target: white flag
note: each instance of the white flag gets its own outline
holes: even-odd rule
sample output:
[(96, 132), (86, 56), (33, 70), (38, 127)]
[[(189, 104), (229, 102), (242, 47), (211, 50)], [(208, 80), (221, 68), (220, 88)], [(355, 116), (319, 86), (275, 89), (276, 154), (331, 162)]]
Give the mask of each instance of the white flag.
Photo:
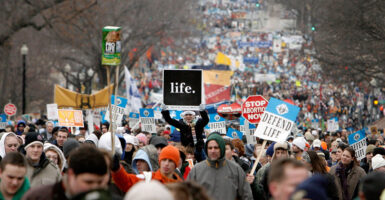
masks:
[(132, 77), (129, 71), (125, 65), (125, 75), (126, 89), (127, 97), (128, 101), (127, 106), (130, 112), (134, 112), (138, 113), (140, 108), (142, 108), (141, 97), (139, 92), (137, 88), (136, 80), (132, 78)]

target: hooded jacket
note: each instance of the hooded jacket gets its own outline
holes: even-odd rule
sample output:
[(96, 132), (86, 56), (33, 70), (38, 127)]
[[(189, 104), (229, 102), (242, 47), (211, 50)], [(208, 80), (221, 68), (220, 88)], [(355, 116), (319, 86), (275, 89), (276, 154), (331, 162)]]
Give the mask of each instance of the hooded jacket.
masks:
[(147, 154), (144, 150), (140, 149), (139, 149), (136, 154), (132, 162), (132, 167), (136, 174), (139, 174), (139, 172), (137, 168), (136, 161), (139, 160), (144, 160), (148, 165), (151, 171), (153, 171), (151, 163), (149, 158)]
[(6, 154), (5, 149), (5, 140), (7, 136), (11, 134), (12, 136), (12, 134), (16, 137), (17, 137), (14, 133), (10, 132), (6, 133), (4, 133), (1, 138), (0, 141), (0, 154), (1, 158), (4, 158)]
[(63, 171), (63, 170), (66, 165), (66, 160), (64, 154), (58, 147), (54, 145), (49, 143), (45, 143), (44, 146), (44, 152), (49, 151), (47, 150), (52, 150), (56, 152), (58, 155), (58, 160), (59, 158), (61, 162), (60, 166), (58, 166), (61, 171)]
[(158, 170), (159, 169), (159, 165), (158, 154), (157, 150), (154, 145), (147, 145), (141, 148), (144, 152), (145, 151), (149, 158), (151, 166), (152, 166), (152, 171), (154, 171), (154, 172)]
[(222, 137), (217, 133), (213, 133), (208, 136), (207, 141), (205, 147), (205, 151), (207, 155), (207, 145), (211, 140), (215, 140), (218, 144), (220, 149), (220, 158), (217, 160), (212, 160), (208, 157), (206, 161), (202, 161), (192, 168), (187, 178), (189, 180), (194, 181), (198, 183), (204, 187), (208, 191), (209, 195), (218, 200), (251, 199), (253, 198), (251, 190), (249, 183), (245, 181), (246, 177), (245, 173), (240, 166), (236, 163), (225, 159), (225, 143)]
[(46, 158), (44, 153), (41, 154), (40, 160), (38, 164), (34, 165), (27, 159), (27, 170), (26, 177), (30, 180), (31, 186), (32, 187), (34, 187), (44, 185), (52, 184), (61, 180), (61, 174), (59, 169), (56, 165), (51, 162)]

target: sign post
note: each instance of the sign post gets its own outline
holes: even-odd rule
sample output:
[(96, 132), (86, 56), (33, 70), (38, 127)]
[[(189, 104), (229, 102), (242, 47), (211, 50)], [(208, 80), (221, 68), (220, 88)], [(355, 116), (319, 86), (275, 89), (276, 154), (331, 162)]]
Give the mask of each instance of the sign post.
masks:
[(169, 110), (199, 110), (199, 106), (203, 103), (203, 85), (202, 70), (163, 70), (163, 101)]
[(243, 117), (251, 123), (254, 124), (258, 124), (261, 119), (262, 114), (263, 114), (268, 103), (268, 101), (262, 96), (258, 95), (256, 96), (249, 96), (246, 100), (242, 105), (242, 113)]

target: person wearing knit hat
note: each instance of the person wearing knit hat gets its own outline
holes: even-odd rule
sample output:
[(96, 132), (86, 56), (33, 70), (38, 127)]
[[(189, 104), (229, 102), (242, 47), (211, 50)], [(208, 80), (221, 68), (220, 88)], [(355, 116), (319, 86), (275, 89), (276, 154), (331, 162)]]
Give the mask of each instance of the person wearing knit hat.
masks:
[(276, 159), (287, 157), (289, 156), (288, 151), (289, 147), (288, 143), (284, 142), (283, 143), (277, 142), (279, 143), (275, 143), (274, 148), (274, 153), (272, 158), (273, 160)]
[(147, 182), (151, 180), (156, 180), (164, 184), (168, 183), (181, 182), (182, 180), (175, 172), (175, 170), (179, 164), (180, 160), (180, 156), (179, 151), (176, 147), (169, 145), (162, 149), (159, 155), (159, 162), (160, 168), (155, 172), (143, 172), (143, 174), (136, 175), (127, 173), (124, 169), (122, 165), (119, 164), (119, 156), (114, 156), (112, 167), (112, 177), (116, 185), (121, 191), (125, 193), (134, 185), (139, 182), (144, 180)]
[(218, 132), (213, 132), (208, 137), (205, 146), (205, 151), (207, 155), (207, 160), (200, 162), (193, 168), (191, 170), (187, 178), (187, 180), (196, 182), (201, 185), (204, 185), (208, 193), (213, 199), (232, 200), (237, 198), (242, 199), (251, 199), (253, 198), (249, 182), (244, 182), (250, 178), (254, 179), (253, 175), (246, 175), (241, 167), (233, 161), (229, 161), (225, 159), (225, 141)]
[(372, 165), (373, 171), (378, 171), (385, 172), (385, 159), (381, 156), (383, 155), (378, 154), (372, 158)]
[(148, 142), (147, 139), (146, 135), (142, 133), (138, 133), (140, 134), (136, 135), (136, 137), (139, 141), (139, 147), (141, 147), (147, 145)]
[(301, 159), (302, 161), (302, 154), (304, 151), (306, 147), (306, 141), (304, 137), (298, 137), (294, 139), (292, 145), (292, 150), (296, 159), (300, 161)]
[(42, 136), (38, 133), (34, 132), (26, 133), (24, 150), (26, 151), (27, 167), (27, 172), (26, 176), (30, 181), (32, 187), (43, 185), (51, 184), (57, 182), (61, 179), (61, 175), (60, 170), (57, 166), (48, 160), (43, 152), (43, 140)]
[(373, 150), (377, 147), (371, 144), (367, 146), (366, 150), (366, 154), (365, 158), (363, 158), (360, 162), (360, 167), (364, 169), (366, 173), (370, 172), (372, 167)]

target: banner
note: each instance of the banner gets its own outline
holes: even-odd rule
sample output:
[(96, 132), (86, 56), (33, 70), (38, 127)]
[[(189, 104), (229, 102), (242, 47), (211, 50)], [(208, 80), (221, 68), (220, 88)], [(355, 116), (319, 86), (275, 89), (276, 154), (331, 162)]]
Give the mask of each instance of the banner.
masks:
[(129, 127), (131, 128), (135, 126), (139, 121), (139, 113), (130, 112), (129, 115)]
[(276, 75), (274, 74), (260, 74), (256, 73), (255, 75), (254, 73), (254, 80), (257, 82), (272, 82), (276, 81)]
[(231, 84), (231, 76), (232, 76), (234, 72), (232, 71), (211, 70), (210, 70), (204, 70), (203, 73), (203, 79), (205, 84), (212, 84), (226, 86), (230, 86)]
[(270, 98), (269, 102), (262, 116), (261, 115), (261, 120), (255, 132), (255, 136), (256, 136), (262, 139), (278, 142), (284, 142), (294, 126), (296, 126), (295, 121), (299, 111), (299, 107), (293, 105), (275, 98)]
[(230, 100), (230, 93), (231, 77), (234, 73), (231, 71), (226, 71), (210, 70), (206, 70), (204, 71), (203, 71), (205, 95), (205, 103), (207, 104), (211, 104), (223, 101), (227, 101)]
[(242, 141), (243, 133), (237, 130), (232, 128), (228, 128), (226, 135), (227, 136), (234, 139), (241, 139)]
[(58, 118), (58, 105), (56, 104), (49, 104), (45, 105), (47, 106), (47, 118), (50, 120), (57, 120)]
[(199, 110), (199, 106), (203, 103), (203, 88), (202, 70), (163, 70), (163, 101), (167, 108), (167, 109), (184, 110)]
[(125, 71), (125, 75), (126, 91), (128, 102), (127, 107), (130, 113), (131, 112), (139, 112), (139, 109), (142, 108), (141, 97), (141, 96), (138, 90), (136, 81), (131, 75), (129, 71), (126, 66), (124, 67)]
[(219, 65), (225, 65), (230, 66), (231, 64), (231, 59), (227, 56), (221, 52), (218, 52), (215, 59), (215, 63)]
[(140, 114), (141, 130), (144, 131), (151, 133), (156, 133), (156, 129), (155, 122), (154, 113), (153, 109), (141, 108), (140, 110)]
[(225, 119), (221, 117), (217, 114), (209, 114), (209, 122), (205, 128), (209, 130), (211, 132), (209, 133), (215, 132), (219, 132), (221, 134), (226, 134), (226, 124)]
[(84, 127), (83, 120), (83, 114), (81, 110), (68, 110), (58, 109), (58, 124), (59, 126), (74, 127)]
[[(62, 108), (69, 107), (76, 109), (89, 108), (96, 108), (107, 107), (108, 105), (108, 86), (92, 95), (78, 93), (64, 88), (58, 85), (55, 85), (54, 103), (58, 104), (58, 108)], [(109, 87), (111, 88), (111, 93), (113, 90), (113, 84)]]
[(366, 139), (366, 135), (364, 129), (361, 130), (356, 132), (349, 135), (348, 138), (349, 145), (355, 150), (356, 157), (358, 160), (359, 161), (364, 158), (366, 157), (366, 150), (367, 146)]

